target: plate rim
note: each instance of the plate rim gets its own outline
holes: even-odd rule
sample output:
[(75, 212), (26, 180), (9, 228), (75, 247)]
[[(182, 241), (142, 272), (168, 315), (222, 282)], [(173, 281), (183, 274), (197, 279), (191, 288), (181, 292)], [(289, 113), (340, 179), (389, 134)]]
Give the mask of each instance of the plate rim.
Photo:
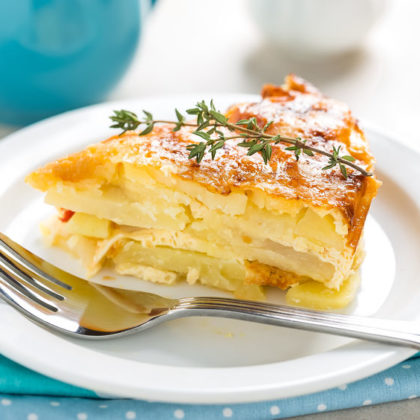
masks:
[[(355, 346), (357, 351), (375, 356), (375, 362), (368, 358), (355, 370), (352, 365), (332, 374), (310, 380), (280, 385), (272, 384), (239, 391), (234, 389), (198, 389), (192, 386), (181, 390), (162, 386), (125, 386), (120, 383), (114, 384), (115, 388), (109, 387), (109, 379), (93, 377), (80, 372), (76, 374), (71, 370), (74, 366), (63, 368), (62, 359), (58, 358), (52, 360), (47, 357), (33, 357), (34, 353), (24, 350), (26, 344), (17, 349), (15, 345), (8, 345), (7, 340), (0, 340), (0, 350), (3, 355), (28, 368), (55, 379), (77, 386), (91, 390), (101, 397), (142, 399), (148, 401), (195, 404), (252, 403), (300, 396), (322, 391), (359, 380), (384, 370), (414, 355), (416, 350), (364, 342), (357, 340), (339, 348), (346, 350)], [(243, 373), (252, 370), (259, 374), (282, 366), (294, 364), (295, 360), (272, 363), (261, 365), (234, 367), (213, 367), (197, 368), (159, 365), (124, 359), (123, 364), (130, 368), (135, 368), (132, 372), (143, 370), (148, 374), (153, 374), (155, 370), (166, 370), (175, 377), (179, 377), (192, 369), (195, 373), (189, 382), (196, 384), (199, 377), (209, 379), (209, 375), (216, 373), (224, 376)], [(101, 363), (111, 362), (119, 357), (96, 352), (96, 351), (65, 340), (64, 336), (48, 331), (38, 325), (24, 337), (24, 345), (31, 337), (31, 333), (36, 330), (35, 336), (48, 339), (54, 337), (51, 342), (63, 341), (66, 355), (61, 354), (61, 358), (82, 352), (85, 357), (82, 364), (77, 364), (81, 368), (89, 368), (99, 358)], [(25, 323), (30, 329), (35, 324), (5, 304), (0, 306), (0, 313), (15, 319), (14, 325)], [(337, 348), (317, 355), (330, 362), (330, 354), (336, 352)], [(306, 356), (298, 359), (310, 364), (313, 356)], [(328, 386), (317, 386), (321, 380), (328, 381)], [(12, 332), (5, 327), (0, 325), (0, 332)], [(102, 376), (114, 375), (118, 373), (115, 369)], [(31, 349), (36, 350), (36, 346)]]
[[(280, 386), (274, 383), (269, 386), (259, 385), (258, 389), (233, 390), (219, 389), (185, 389), (180, 390), (136, 386), (135, 389), (125, 387), (122, 393), (108, 387), (107, 383), (98, 381), (85, 375), (69, 375), (68, 370), (55, 366), (55, 370), (51, 372), (51, 360), (44, 360), (38, 355), (34, 359), (34, 353), (26, 352), (21, 348), (17, 350), (9, 341), (0, 339), (0, 351), (7, 357), (29, 368), (56, 379), (103, 393), (150, 400), (183, 403), (242, 403), (291, 397), (321, 391), (366, 377), (383, 370), (415, 354), (416, 350), (356, 341), (341, 347), (357, 346), (358, 350), (371, 355), (368, 364), (361, 364), (357, 370), (348, 368), (328, 375), (324, 374), (322, 378), (314, 378), (303, 383), (292, 383)], [(54, 124), (65, 124), (66, 120), (79, 117), (86, 113), (130, 103), (142, 103), (159, 101), (175, 103), (179, 101), (185, 101), (190, 98), (194, 101), (199, 97), (232, 98), (231, 101), (255, 99), (258, 95), (227, 93), (229, 94), (202, 94), (161, 95), (106, 102), (70, 111), (45, 119), (15, 132), (0, 140), (0, 151), (6, 151), (11, 142), (17, 142), (20, 136), (25, 143), (25, 135), (34, 130), (42, 130)], [(207, 378), (210, 371), (219, 375), (242, 374), (244, 370), (260, 370), (275, 368), (294, 362), (294, 360), (273, 363), (239, 367), (205, 368), (168, 366), (134, 361), (129, 362), (151, 369), (167, 369), (173, 373), (192, 369), (198, 374)], [(398, 136), (383, 132), (374, 125), (363, 122), (361, 127), (377, 134), (393, 146), (403, 147), (415, 155), (415, 160), (420, 160), (420, 153), (415, 149), (397, 140)], [(64, 340), (61, 336), (48, 332), (26, 320), (22, 315), (5, 305), (0, 305), (0, 313), (8, 312), (16, 322), (24, 321), (28, 323), (29, 328), (40, 334), (40, 330), (51, 336)], [(5, 325), (0, 325), (0, 331), (4, 330), (3, 338), (11, 335)], [(119, 357), (101, 354), (101, 359), (117, 359)], [(93, 350), (81, 347), (83, 352), (98, 354)], [(328, 386), (315, 386), (321, 382), (328, 381)], [(8, 153), (0, 154), (0, 161), (5, 159)], [(320, 354), (327, 355), (338, 350), (334, 349)], [(313, 358), (312, 354), (298, 360)], [(74, 346), (74, 343), (66, 341), (66, 345)], [(117, 384), (121, 392), (121, 384)], [(342, 380), (345, 373), (346, 379)]]

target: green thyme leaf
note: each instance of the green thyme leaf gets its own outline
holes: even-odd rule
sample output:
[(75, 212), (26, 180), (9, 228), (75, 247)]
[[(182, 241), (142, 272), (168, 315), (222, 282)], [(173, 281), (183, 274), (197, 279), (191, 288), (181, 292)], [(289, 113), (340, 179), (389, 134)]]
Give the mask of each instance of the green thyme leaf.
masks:
[(250, 121), (249, 119), (242, 119), (238, 121), (237, 120), (236, 125), (247, 125), (251, 122)]
[(339, 163), (340, 170), (345, 179), (347, 179), (347, 170), (345, 166), (343, 165), (345, 164)]
[(189, 160), (195, 158), (198, 164), (199, 163), (201, 162), (204, 156), (206, 149), (206, 143), (202, 142), (199, 142), (201, 143), (190, 145), (188, 145), (187, 148), (190, 152), (189, 156)]
[(152, 123), (148, 125), (147, 125), (145, 129), (143, 131), (139, 133), (139, 136), (142, 136), (150, 133), (150, 131), (151, 133), (154, 127), (154, 124)]
[(213, 144), (209, 150), (211, 154), (213, 160), (215, 158), (217, 150), (218, 150), (224, 146), (224, 140), (220, 140)]
[(250, 148), (256, 144), (257, 142), (254, 140), (250, 140), (252, 141), (246, 141), (239, 143), (238, 142), (238, 146), (246, 148)]
[(336, 161), (338, 159), (340, 150), (341, 149), (341, 145), (336, 148), (337, 147), (333, 146), (333, 157)]
[(202, 131), (195, 131), (192, 133), (202, 138), (207, 141), (211, 139), (210, 135), (206, 132)]
[(264, 150), (265, 150), (265, 154), (263, 154), (263, 156), (265, 164), (267, 164), (269, 160), (270, 161), (272, 154), (272, 149), (271, 145), (267, 144)]
[(203, 99), (201, 102), (197, 103), (197, 107), (198, 107), (207, 113), (209, 112), (209, 109), (207, 105)]
[(261, 151), (264, 147), (265, 145), (262, 143), (257, 143), (253, 145), (249, 148), (249, 149), (247, 154), (250, 156)]
[(218, 123), (219, 123), (223, 125), (227, 123), (227, 119), (224, 115), (219, 112), (212, 110), (211, 109), (210, 114)]
[(335, 163), (330, 163), (330, 164), (322, 168), (322, 170), (326, 170), (334, 168), (337, 164), (338, 163), (333, 162)]
[[(143, 114), (144, 113), (146, 117), (145, 122), (152, 122), (153, 120), (153, 115), (149, 112), (145, 110), (143, 110)], [(134, 115), (135, 117), (135, 114)]]
[(182, 128), (183, 124), (182, 122), (177, 122), (172, 131), (175, 132), (179, 131)]
[(270, 121), (268, 122), (264, 125), (264, 126), (262, 130), (264, 132), (266, 132), (269, 127), (274, 123), (274, 121)]
[(178, 120), (178, 122), (184, 122), (185, 119), (184, 116), (178, 111), (179, 110), (175, 108), (175, 112)]
[(136, 114), (130, 111), (124, 110), (115, 110), (113, 115), (109, 118), (116, 124), (112, 124), (111, 128), (119, 128), (123, 130), (122, 133), (124, 133), (129, 130), (135, 130), (142, 122), (138, 120), (138, 118)]
[(252, 130), (258, 129), (257, 121), (255, 117), (253, 117), (249, 119), (249, 122), (247, 126), (247, 129)]
[[(206, 128), (210, 125), (209, 121), (205, 121), (197, 127), (196, 131), (200, 131), (204, 129), (205, 128)], [(210, 132), (209, 134), (211, 134)]]

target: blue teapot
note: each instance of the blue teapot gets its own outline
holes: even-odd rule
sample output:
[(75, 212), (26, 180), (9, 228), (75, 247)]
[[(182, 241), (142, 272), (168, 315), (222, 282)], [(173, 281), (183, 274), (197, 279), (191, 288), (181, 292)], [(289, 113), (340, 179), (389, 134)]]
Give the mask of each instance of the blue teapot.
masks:
[(135, 51), (139, 38), (141, 13), (138, 0), (0, 0), (0, 122), (21, 125), (27, 124), (64, 111), (102, 101), (122, 76), (130, 63)]

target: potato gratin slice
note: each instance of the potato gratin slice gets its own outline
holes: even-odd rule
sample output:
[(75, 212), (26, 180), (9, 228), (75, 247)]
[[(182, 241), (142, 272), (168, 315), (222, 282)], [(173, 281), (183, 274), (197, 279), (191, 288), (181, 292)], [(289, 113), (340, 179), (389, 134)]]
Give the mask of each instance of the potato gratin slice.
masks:
[[(373, 177), (365, 177), (349, 167), (347, 180), (337, 168), (327, 171), (321, 169), (328, 164), (328, 158), (321, 155), (296, 157), (281, 144), (274, 145), (271, 159), (266, 166), (259, 154), (247, 156), (247, 150), (237, 145), (237, 140), (228, 140), (213, 161), (208, 155), (198, 164), (189, 158), (186, 146), (200, 140), (191, 132), (195, 129), (187, 126), (174, 133), (171, 125), (159, 125), (150, 134), (140, 137), (136, 132), (128, 132), (88, 147), (83, 151), (48, 164), (27, 177), (27, 183), (46, 193), (46, 202), (59, 208), (58, 215), (42, 228), (51, 244), (61, 247), (78, 256), (86, 267), (89, 277), (95, 274), (106, 264), (112, 266), (118, 274), (135, 276), (148, 281), (169, 285), (185, 280), (190, 284), (198, 283), (232, 292), (237, 298), (264, 299), (264, 286), (286, 289), (289, 302), (319, 308), (337, 308), (345, 306), (354, 298), (357, 290), (357, 271), (362, 260), (361, 236), (368, 211), (380, 183)], [(255, 116), (260, 126), (274, 120), (267, 133), (307, 139), (307, 144), (330, 151), (333, 145), (355, 158), (358, 164), (372, 172), (374, 162), (363, 133), (346, 105), (324, 96), (311, 85), (291, 74), (282, 87), (264, 85), (261, 102), (235, 104), (225, 114), (232, 123)]]

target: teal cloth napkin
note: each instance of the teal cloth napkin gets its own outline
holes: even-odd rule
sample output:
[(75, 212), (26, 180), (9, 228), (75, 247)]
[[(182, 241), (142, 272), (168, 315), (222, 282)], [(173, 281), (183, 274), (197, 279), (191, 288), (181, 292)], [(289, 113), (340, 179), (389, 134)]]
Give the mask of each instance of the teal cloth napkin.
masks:
[(155, 420), (168, 419), (219, 420), (223, 419), (260, 420), (284, 418), (318, 412), (322, 412), (414, 398), (420, 395), (420, 352), (412, 358), (380, 373), (359, 381), (321, 392), (299, 397), (257, 403), (214, 405), (194, 405), (161, 403), (124, 399), (102, 399), (92, 391), (72, 386), (46, 377), (23, 367), (0, 355), (0, 420), (109, 420), (128, 419)]

